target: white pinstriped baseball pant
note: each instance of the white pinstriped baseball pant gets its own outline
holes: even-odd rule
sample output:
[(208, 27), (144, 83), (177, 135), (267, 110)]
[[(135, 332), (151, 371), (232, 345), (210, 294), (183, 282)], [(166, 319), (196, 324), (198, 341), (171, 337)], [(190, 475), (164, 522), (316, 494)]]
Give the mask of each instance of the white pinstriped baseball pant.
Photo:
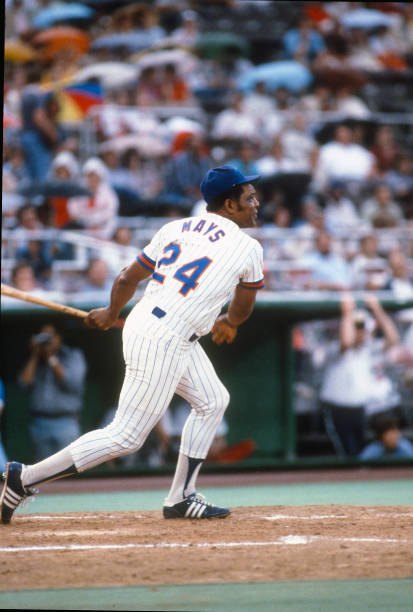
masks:
[(116, 457), (137, 451), (143, 444), (150, 432), (167, 409), (175, 392), (188, 402), (192, 409), (182, 431), (180, 452), (190, 457), (205, 459), (229, 401), (229, 393), (219, 379), (209, 359), (198, 342), (191, 342), (175, 334), (153, 317), (140, 322), (139, 334), (126, 322), (123, 332), (123, 349), (126, 366), (125, 377), (119, 400), (119, 405), (113, 421), (107, 427), (86, 433), (69, 446), (77, 471), (83, 471)]

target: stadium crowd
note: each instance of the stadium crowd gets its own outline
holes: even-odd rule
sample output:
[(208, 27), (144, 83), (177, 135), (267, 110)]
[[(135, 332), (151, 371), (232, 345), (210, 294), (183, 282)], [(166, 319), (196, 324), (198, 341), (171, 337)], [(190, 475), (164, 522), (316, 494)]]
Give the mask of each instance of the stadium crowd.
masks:
[[(182, 217), (205, 209), (198, 186), (209, 167), (231, 163), (246, 174), (261, 174), (258, 190), (260, 202), (259, 227), (251, 231), (263, 244), (267, 292), (389, 290), (396, 299), (413, 298), (413, 115), (409, 106), (413, 93), (413, 5), (400, 2), (303, 2), (154, 0), (150, 2), (87, 0), (80, 5), (62, 2), (57, 13), (46, 0), (6, 0), (3, 138), (2, 282), (52, 299), (93, 304), (106, 303), (112, 279), (167, 218)], [(323, 341), (331, 340), (331, 326), (304, 325), (297, 330), (297, 352), (303, 365), (308, 345), (312, 364), (320, 364)], [(412, 326), (411, 310), (397, 319), (402, 344)], [(298, 380), (298, 403), (309, 392)], [(2, 303), (12, 309), (13, 299)]]

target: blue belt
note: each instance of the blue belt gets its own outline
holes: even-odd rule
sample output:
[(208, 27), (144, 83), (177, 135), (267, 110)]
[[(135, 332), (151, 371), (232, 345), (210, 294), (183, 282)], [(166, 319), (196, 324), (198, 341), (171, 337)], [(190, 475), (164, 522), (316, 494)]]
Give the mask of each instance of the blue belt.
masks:
[[(160, 319), (164, 317), (167, 313), (162, 309), (156, 306), (152, 311), (152, 314), (156, 317)], [(198, 335), (194, 333), (191, 336), (188, 340), (190, 341), (188, 342), (193, 342), (199, 339)]]

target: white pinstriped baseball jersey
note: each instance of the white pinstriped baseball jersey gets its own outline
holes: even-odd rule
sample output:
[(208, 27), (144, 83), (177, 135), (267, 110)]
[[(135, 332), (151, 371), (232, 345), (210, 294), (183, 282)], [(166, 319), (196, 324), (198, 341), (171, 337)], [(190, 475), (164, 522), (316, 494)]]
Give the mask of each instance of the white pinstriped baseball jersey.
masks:
[(123, 331), (123, 349), (126, 367), (125, 377), (115, 418), (106, 428), (87, 433), (69, 446), (77, 470), (82, 471), (117, 456), (135, 451), (141, 447), (147, 436), (166, 410), (175, 392), (188, 401), (192, 409), (183, 429), (180, 452), (188, 457), (205, 459), (229, 400), (229, 394), (220, 380), (203, 348), (193, 339), (210, 331), (222, 306), (228, 301), (237, 285), (255, 289), (263, 287), (263, 252), (259, 243), (240, 230), (234, 222), (214, 213), (208, 213), (203, 216), (181, 219), (164, 225), (138, 256), (138, 261), (154, 273), (144, 295), (127, 317)]
[[(263, 270), (263, 251), (260, 244), (241, 230), (234, 222), (214, 213), (206, 213), (205, 215), (177, 220), (164, 225), (138, 256), (138, 261), (146, 268), (153, 271), (153, 276), (147, 287), (143, 298), (135, 308), (149, 310), (156, 306), (166, 313), (164, 323), (178, 333), (184, 333), (186, 329), (191, 330), (200, 336), (207, 334), (211, 329), (222, 307), (230, 298), (236, 286), (240, 284), (245, 288), (258, 289), (264, 287)], [(129, 316), (134, 318), (133, 310)]]

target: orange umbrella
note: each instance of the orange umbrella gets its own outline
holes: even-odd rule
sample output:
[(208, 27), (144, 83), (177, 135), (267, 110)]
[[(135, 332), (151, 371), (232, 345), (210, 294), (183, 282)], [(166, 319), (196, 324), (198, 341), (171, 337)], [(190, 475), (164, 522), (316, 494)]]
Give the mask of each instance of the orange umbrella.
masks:
[(68, 26), (56, 26), (42, 31), (35, 35), (31, 42), (41, 50), (44, 58), (50, 59), (60, 51), (69, 49), (81, 55), (87, 51), (90, 45), (90, 38), (85, 32), (79, 29)]

